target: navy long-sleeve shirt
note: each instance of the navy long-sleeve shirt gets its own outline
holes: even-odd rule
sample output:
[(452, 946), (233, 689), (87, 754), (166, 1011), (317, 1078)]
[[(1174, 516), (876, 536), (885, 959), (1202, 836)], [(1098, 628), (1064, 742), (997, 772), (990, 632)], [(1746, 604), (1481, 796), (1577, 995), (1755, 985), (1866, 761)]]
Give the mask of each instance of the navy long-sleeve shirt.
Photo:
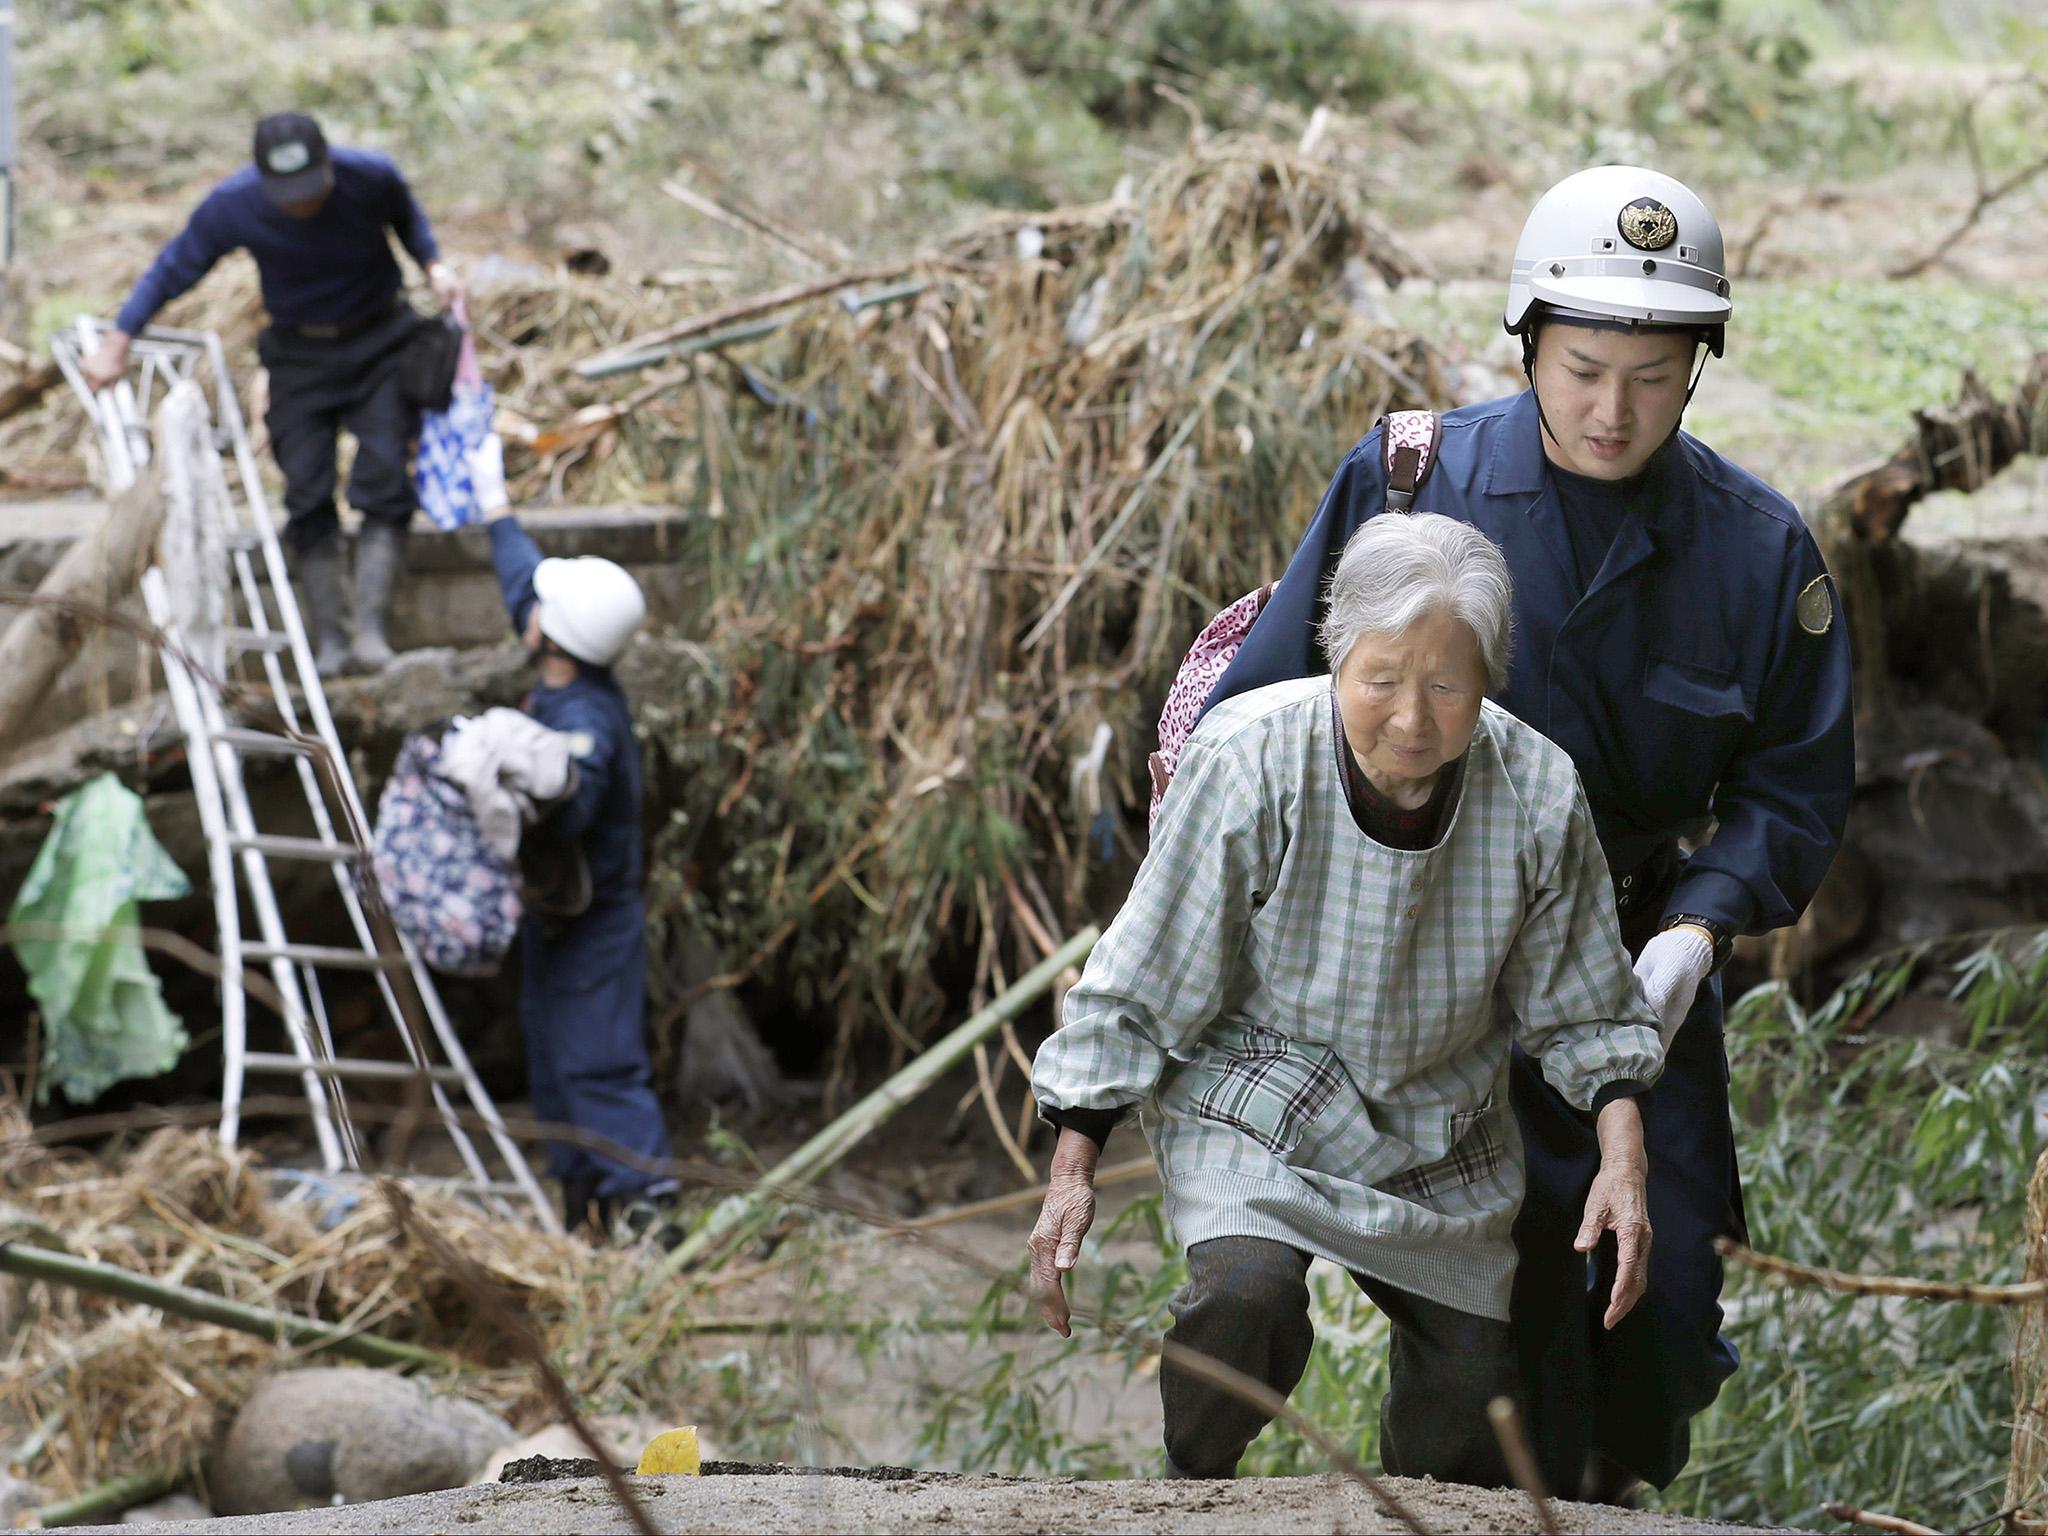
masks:
[(429, 221), (393, 160), (379, 151), (333, 146), (334, 190), (317, 215), (296, 219), (268, 201), (255, 165), (246, 165), (215, 186), (137, 284), (115, 323), (125, 334), (136, 335), (163, 306), (192, 288), (226, 254), (245, 247), (256, 260), (264, 304), (272, 322), (280, 326), (343, 324), (376, 314), (397, 298), (402, 280), (387, 232), (392, 232), (422, 269), (440, 256)]

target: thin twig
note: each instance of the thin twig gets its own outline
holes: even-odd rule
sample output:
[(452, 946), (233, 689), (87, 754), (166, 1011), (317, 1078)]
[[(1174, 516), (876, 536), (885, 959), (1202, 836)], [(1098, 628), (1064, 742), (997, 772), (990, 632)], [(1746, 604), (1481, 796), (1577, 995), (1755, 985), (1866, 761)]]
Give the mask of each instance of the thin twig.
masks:
[(1822, 1510), (1832, 1518), (1875, 1530), (1891, 1533), (1895, 1536), (1941, 1536), (1937, 1529), (1893, 1515), (1867, 1511), (1839, 1501), (1828, 1501), (1822, 1504)]
[(1961, 221), (1928, 252), (1886, 273), (1889, 278), (1902, 279), (1916, 276), (1938, 262), (1978, 224), (1988, 208), (2048, 171), (2048, 155), (2043, 156), (1994, 183), (1986, 182), (1975, 125), (1974, 103), (1963, 109), (1961, 125), (1976, 181), (1975, 198)]
[(1493, 1398), (1488, 1407), (1488, 1418), (1510, 1473), (1532, 1503), (1543, 1536), (1559, 1536), (1559, 1530), (1516, 1404), (1507, 1396)]
[[(132, 938), (144, 948), (160, 952), (202, 974), (223, 982), (228, 979), (226, 968), (212, 952), (172, 931), (148, 926), (125, 928), (113, 925), (97, 930), (68, 924), (18, 923), (0, 926), (0, 943), (37, 942), (70, 943), (110, 943)], [(244, 967), (239, 981), (244, 991), (282, 1018), (288, 1017), (282, 998), (267, 978)]]
[(580, 1414), (574, 1395), (550, 1362), (545, 1349), (518, 1306), (505, 1300), (502, 1286), (470, 1258), (458, 1251), (429, 1221), (420, 1216), (402, 1185), (395, 1179), (380, 1176), (376, 1184), (400, 1228), (422, 1246), (466, 1295), (489, 1326), (526, 1359), (554, 1408), (596, 1460), (614, 1498), (641, 1536), (660, 1536), (659, 1530), (612, 1460), (611, 1453)]
[(2008, 1284), (1989, 1284), (1903, 1277), (1858, 1275), (1820, 1267), (1804, 1265), (1753, 1250), (1726, 1237), (1716, 1238), (1715, 1249), (1723, 1258), (1792, 1285), (1853, 1295), (1884, 1296), (1996, 1306), (2013, 1306), (2048, 1301), (2048, 1279)]

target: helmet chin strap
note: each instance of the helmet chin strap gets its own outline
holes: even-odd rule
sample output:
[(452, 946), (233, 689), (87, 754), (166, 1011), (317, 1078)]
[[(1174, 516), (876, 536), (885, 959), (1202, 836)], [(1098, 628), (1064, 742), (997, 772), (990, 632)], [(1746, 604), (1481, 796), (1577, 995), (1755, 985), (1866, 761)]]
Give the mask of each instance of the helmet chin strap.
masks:
[[(1532, 397), (1535, 402), (1543, 432), (1563, 451), (1563, 446), (1548, 421), (1536, 383), (1535, 366), (1536, 336), (1543, 322), (1539, 321), (1524, 328), (1521, 333), (1522, 363)], [(1688, 387), (1681, 410), (1670, 431), (1650, 457), (1654, 457), (1673, 441), (1679, 432), (1684, 415), (1703, 376), (1711, 348), (1701, 339), (1699, 358)], [(1616, 330), (1629, 328), (1616, 325)]]

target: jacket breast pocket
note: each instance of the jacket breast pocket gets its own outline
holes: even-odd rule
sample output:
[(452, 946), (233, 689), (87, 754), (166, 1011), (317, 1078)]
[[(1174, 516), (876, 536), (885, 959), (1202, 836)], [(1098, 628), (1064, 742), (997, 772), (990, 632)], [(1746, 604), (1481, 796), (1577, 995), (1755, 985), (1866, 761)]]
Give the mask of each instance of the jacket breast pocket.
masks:
[(1755, 690), (1733, 669), (1651, 652), (1646, 665), (1643, 686), (1647, 698), (1690, 714), (1730, 722), (1748, 722), (1754, 718)]
[(1490, 1097), (1474, 1110), (1453, 1112), (1450, 1118), (1451, 1150), (1442, 1158), (1400, 1174), (1376, 1186), (1396, 1198), (1417, 1202), (1431, 1201), (1455, 1188), (1474, 1183), (1497, 1172), (1506, 1153)]
[(1215, 1048), (1210, 1080), (1197, 1091), (1192, 1110), (1200, 1118), (1234, 1128), (1277, 1155), (1286, 1156), (1298, 1146), (1305, 1132), (1328, 1108), (1346, 1077), (1334, 1053), (1325, 1047), (1308, 1044), (1256, 1026), (1235, 1026), (1213, 1032), (1210, 1042)]

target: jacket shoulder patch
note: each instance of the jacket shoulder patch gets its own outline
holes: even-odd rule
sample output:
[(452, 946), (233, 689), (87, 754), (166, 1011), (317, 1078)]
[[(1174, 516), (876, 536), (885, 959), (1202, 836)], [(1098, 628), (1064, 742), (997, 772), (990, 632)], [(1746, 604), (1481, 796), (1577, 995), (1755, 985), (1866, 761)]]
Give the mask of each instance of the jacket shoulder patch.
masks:
[(1826, 634), (1831, 627), (1834, 616), (1834, 605), (1829, 578), (1824, 574), (1815, 578), (1803, 588), (1796, 599), (1795, 612), (1800, 626), (1808, 633), (1817, 636)]

